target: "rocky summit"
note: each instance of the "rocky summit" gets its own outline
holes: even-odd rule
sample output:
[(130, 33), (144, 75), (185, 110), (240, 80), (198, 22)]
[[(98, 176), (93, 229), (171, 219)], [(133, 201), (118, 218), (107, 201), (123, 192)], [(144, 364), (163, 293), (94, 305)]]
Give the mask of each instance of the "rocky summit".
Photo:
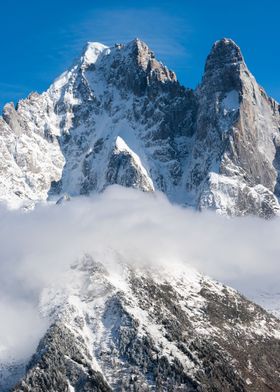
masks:
[(238, 392), (253, 391), (280, 391), (280, 321), (266, 313), (263, 309), (247, 300), (234, 290), (201, 275), (188, 267), (161, 269), (132, 267), (122, 259), (116, 272), (106, 268), (106, 263), (94, 260), (90, 255), (86, 255), (73, 265), (69, 275), (75, 284), (67, 289), (46, 289), (42, 297), (41, 310), (52, 317), (53, 323), (41, 341), (36, 352), (28, 364), (25, 375), (12, 392), (73, 392), (98, 391), (102, 392), (121, 391), (186, 391), (190, 392), (227, 391)]
[(165, 193), (172, 202), (201, 209), (210, 208), (227, 215), (256, 215), (267, 218), (279, 213), (279, 178), (280, 113), (279, 104), (267, 95), (257, 83), (248, 69), (238, 46), (231, 39), (222, 39), (214, 44), (206, 62), (203, 78), (196, 90), (187, 89), (178, 82), (174, 73), (156, 59), (154, 54), (143, 41), (136, 39), (129, 43), (110, 48), (98, 43), (88, 43), (78, 61), (55, 81), (46, 92), (41, 94), (33, 93), (16, 105), (10, 103), (5, 106), (0, 121), (1, 146), (0, 151), (0, 199), (12, 206), (32, 206), (39, 201), (53, 198), (58, 199), (65, 194), (72, 196), (100, 192), (110, 184), (118, 184), (151, 192), (158, 190)]

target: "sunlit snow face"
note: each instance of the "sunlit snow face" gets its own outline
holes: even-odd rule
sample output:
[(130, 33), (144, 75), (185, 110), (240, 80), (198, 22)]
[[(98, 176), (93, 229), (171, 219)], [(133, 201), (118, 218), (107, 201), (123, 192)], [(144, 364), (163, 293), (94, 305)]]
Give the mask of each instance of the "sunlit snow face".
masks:
[(200, 213), (170, 204), (162, 194), (148, 194), (130, 189), (114, 186), (109, 188), (101, 195), (90, 198), (76, 198), (59, 206), (51, 205), (38, 206), (33, 212), (9, 211), (1, 210), (0, 247), (0, 359), (12, 355), (18, 358), (31, 354), (47, 325), (47, 321), (40, 319), (38, 309), (40, 294), (45, 287), (63, 282), (63, 274), (78, 257), (85, 253), (94, 255), (114, 269), (114, 251), (127, 262), (138, 265), (143, 264), (152, 265), (156, 268), (171, 266), (175, 263), (188, 263), (202, 272), (230, 284), (248, 294), (252, 294), (257, 290), (270, 290), (277, 289), (280, 266), (278, 259), (280, 251), (280, 222), (278, 218), (267, 222), (257, 218), (238, 218), (228, 219), (209, 212)]

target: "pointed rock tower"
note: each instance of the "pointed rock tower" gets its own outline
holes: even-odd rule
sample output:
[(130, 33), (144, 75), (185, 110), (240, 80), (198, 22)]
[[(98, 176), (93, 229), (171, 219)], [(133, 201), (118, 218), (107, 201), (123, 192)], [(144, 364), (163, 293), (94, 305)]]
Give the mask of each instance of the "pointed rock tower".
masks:
[(199, 208), (210, 207), (231, 215), (256, 214), (262, 216), (269, 217), (279, 210), (277, 198), (279, 192), (278, 177), (278, 147), (280, 118), (279, 113), (279, 105), (266, 94), (249, 71), (239, 48), (232, 40), (223, 39), (215, 43), (207, 59), (203, 79), (196, 92), (199, 105), (196, 126), (196, 139), (195, 146), (199, 149), (202, 165), (206, 170), (203, 174), (203, 189), (199, 197), (198, 204)]

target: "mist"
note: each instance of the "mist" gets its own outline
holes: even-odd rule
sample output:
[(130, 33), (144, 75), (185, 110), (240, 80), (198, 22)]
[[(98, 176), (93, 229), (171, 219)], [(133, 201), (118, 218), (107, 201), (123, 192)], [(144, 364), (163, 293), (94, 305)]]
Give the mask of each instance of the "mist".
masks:
[(49, 320), (41, 317), (38, 306), (42, 290), (56, 282), (63, 281), (63, 275), (71, 265), (84, 253), (104, 255), (108, 249), (114, 249), (132, 263), (158, 266), (185, 263), (197, 268), (200, 272), (232, 286), (245, 294), (252, 296), (257, 292), (264, 291), (270, 292), (277, 291), (279, 284), (280, 264), (278, 260), (280, 252), (280, 219), (276, 218), (269, 221), (251, 217), (230, 219), (209, 211), (201, 213), (172, 204), (161, 193), (149, 194), (113, 185), (101, 195), (89, 197), (77, 197), (59, 206), (47, 203), (38, 206), (31, 212), (0, 210), (0, 361), (25, 359), (33, 353), (39, 340), (49, 324)]

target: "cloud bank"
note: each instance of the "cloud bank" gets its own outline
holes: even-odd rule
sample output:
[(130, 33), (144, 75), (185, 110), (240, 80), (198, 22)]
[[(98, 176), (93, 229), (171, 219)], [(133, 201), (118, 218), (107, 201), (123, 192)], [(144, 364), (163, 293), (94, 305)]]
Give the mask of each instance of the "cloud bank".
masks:
[(133, 263), (144, 263), (156, 265), (178, 263), (188, 263), (203, 273), (231, 285), (246, 294), (252, 294), (257, 291), (270, 291), (277, 290), (280, 271), (280, 264), (278, 260), (280, 252), (280, 219), (265, 221), (258, 218), (236, 218), (230, 219), (219, 216), (212, 212), (200, 213), (170, 204), (162, 194), (146, 194), (135, 190), (112, 186), (101, 195), (88, 198), (76, 198), (59, 206), (49, 204), (40, 206), (30, 213), (0, 209), (0, 362), (12, 357), (20, 359), (31, 355), (48, 324), (47, 320), (40, 318), (38, 304), (42, 290), (60, 279), (73, 262), (84, 253), (106, 253), (106, 249), (115, 249)]

